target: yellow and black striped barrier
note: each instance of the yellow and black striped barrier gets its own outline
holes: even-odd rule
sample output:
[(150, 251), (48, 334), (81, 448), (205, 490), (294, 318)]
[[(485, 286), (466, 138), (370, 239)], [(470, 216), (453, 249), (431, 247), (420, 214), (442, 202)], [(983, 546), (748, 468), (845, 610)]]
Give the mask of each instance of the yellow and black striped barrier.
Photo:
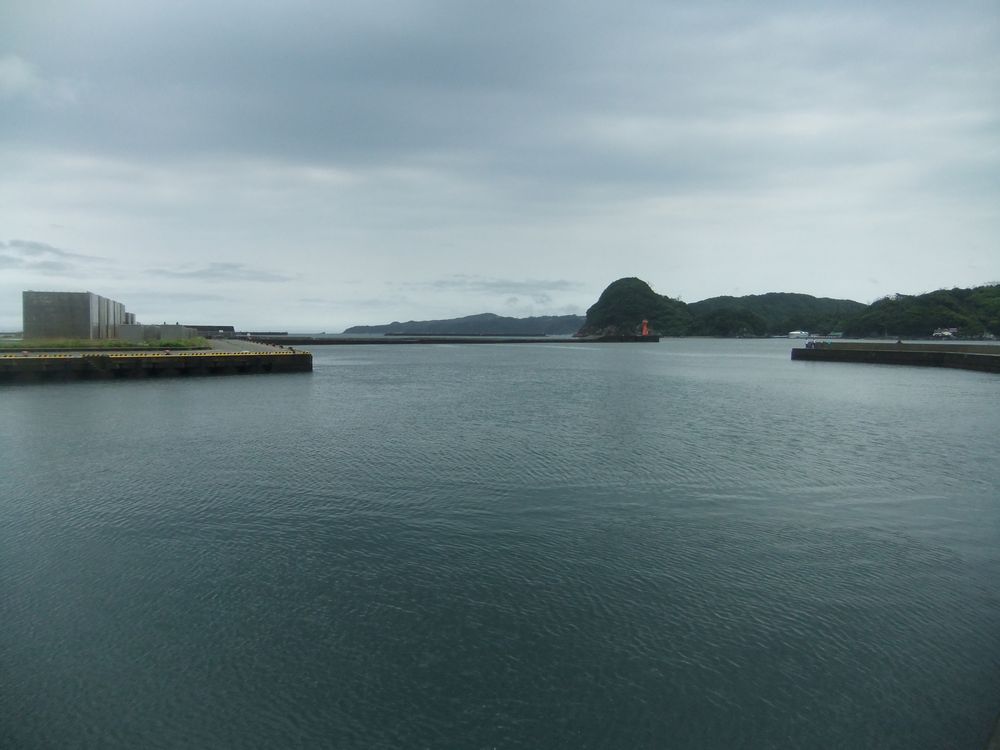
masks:
[(91, 357), (132, 358), (165, 357), (211, 357), (244, 356), (264, 356), (268, 357), (306, 354), (306, 352), (292, 351), (253, 351), (231, 352), (134, 352), (127, 353), (95, 352), (67, 353), (38, 353), (30, 352), (8, 353), (0, 354), (0, 359), (22, 359), (26, 358), (43, 359), (59, 359)]

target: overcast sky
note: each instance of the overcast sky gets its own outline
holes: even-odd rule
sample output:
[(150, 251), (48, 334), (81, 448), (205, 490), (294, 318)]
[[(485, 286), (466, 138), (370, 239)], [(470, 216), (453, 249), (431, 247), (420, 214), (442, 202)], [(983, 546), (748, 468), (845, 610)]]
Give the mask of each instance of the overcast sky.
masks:
[(786, 2), (409, 1), (5, 0), (0, 5), (0, 331), (21, 328), (21, 290), (89, 290), (119, 300), (143, 322), (173, 321), (330, 332), (352, 325), (492, 312), (518, 316), (583, 312), (616, 277), (639, 276), (663, 294), (690, 302), (718, 295), (792, 291), (868, 302), (892, 292), (912, 293), (1000, 281), (1000, 5), (995, 0)]

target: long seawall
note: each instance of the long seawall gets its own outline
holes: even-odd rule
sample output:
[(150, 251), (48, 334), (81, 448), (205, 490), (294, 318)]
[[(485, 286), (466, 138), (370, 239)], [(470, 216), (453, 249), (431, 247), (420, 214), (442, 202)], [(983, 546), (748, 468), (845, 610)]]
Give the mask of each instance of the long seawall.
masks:
[(63, 381), (68, 380), (98, 380), (221, 375), (311, 372), (313, 368), (311, 352), (284, 351), (241, 352), (191, 352), (95, 353), (61, 354), (0, 354), (0, 383)]
[(249, 341), (261, 344), (288, 346), (387, 345), (475, 344), (540, 344), (647, 343), (659, 343), (660, 337), (656, 335), (623, 335), (596, 337), (581, 337), (577, 338), (537, 336), (527, 337), (505, 337), (487, 334), (459, 335), (435, 335), (417, 336), (406, 334), (387, 334), (380, 336), (363, 337), (347, 336), (315, 337), (308, 336), (254, 337)]
[(967, 344), (934, 344), (877, 342), (816, 342), (812, 347), (791, 349), (791, 359), (798, 361), (839, 362), (958, 368), (987, 372), (1000, 373), (1000, 346)]

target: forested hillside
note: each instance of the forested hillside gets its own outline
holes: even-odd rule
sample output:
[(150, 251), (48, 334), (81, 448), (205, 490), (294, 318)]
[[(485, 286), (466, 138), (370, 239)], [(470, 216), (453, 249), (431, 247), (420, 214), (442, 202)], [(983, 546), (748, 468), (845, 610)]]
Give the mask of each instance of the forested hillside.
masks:
[(813, 297), (805, 294), (775, 292), (766, 294), (738, 297), (724, 296), (707, 299), (687, 305), (693, 317), (693, 334), (708, 336), (748, 336), (781, 335), (793, 330), (803, 330), (823, 334), (843, 330), (848, 321), (866, 309), (864, 304), (850, 300)]
[(858, 337), (887, 336), (927, 337), (939, 328), (957, 328), (960, 338), (978, 338), (987, 333), (1000, 334), (1000, 283), (973, 288), (960, 288), (941, 290), (914, 296), (898, 294), (878, 300), (848, 322), (843, 329), (846, 335)]
[(657, 293), (643, 280), (630, 276), (615, 281), (606, 288), (584, 317), (572, 315), (520, 318), (504, 317), (489, 313), (444, 320), (411, 321), (349, 328), (344, 333), (363, 334), (399, 333), (403, 334), (564, 335), (575, 333), (580, 336), (633, 335), (640, 332), (643, 319), (649, 321), (651, 332), (666, 336), (690, 335), (723, 337), (784, 335), (793, 330), (804, 330), (820, 337), (838, 331), (849, 337), (930, 337), (937, 328), (956, 328), (958, 338), (978, 338), (986, 334), (1000, 334), (1000, 283), (967, 289), (940, 290), (922, 295), (891, 295), (868, 306), (852, 300), (814, 297), (806, 294), (777, 292), (739, 297), (719, 296), (688, 304)]
[(646, 282), (634, 277), (618, 279), (607, 287), (594, 305), (588, 309), (584, 326), (578, 331), (577, 336), (635, 335), (641, 331), (642, 320), (648, 320), (651, 331), (658, 335), (681, 336), (689, 334), (691, 330), (691, 313), (683, 302), (655, 293)]
[(648, 320), (653, 333), (670, 336), (696, 335), (711, 336), (758, 336), (787, 334), (791, 330), (803, 329), (825, 334), (842, 328), (848, 319), (867, 309), (864, 305), (855, 301), (813, 297), (805, 294), (777, 293), (739, 297), (717, 297), (690, 304), (655, 293), (646, 282), (636, 278), (624, 278), (613, 282), (587, 312), (587, 322), (577, 335), (638, 334), (643, 319)]

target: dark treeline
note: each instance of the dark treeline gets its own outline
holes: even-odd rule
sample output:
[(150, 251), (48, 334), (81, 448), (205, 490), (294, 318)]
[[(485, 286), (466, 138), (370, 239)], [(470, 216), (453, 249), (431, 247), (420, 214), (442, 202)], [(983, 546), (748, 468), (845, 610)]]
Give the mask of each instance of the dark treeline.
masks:
[(646, 282), (636, 278), (625, 278), (612, 283), (588, 311), (581, 335), (594, 335), (637, 332), (643, 319), (648, 319), (654, 333), (671, 336), (701, 335), (725, 337), (783, 335), (792, 330), (805, 330), (819, 336), (841, 331), (845, 336), (862, 337), (895, 336), (928, 337), (938, 328), (958, 328), (958, 337), (975, 338), (1000, 331), (1000, 284), (964, 289), (941, 290), (921, 295), (895, 295), (881, 299), (869, 306), (852, 300), (821, 298), (796, 293), (773, 293), (740, 297), (716, 297), (689, 304), (655, 293)]
[(716, 297), (687, 305), (692, 314), (692, 334), (708, 336), (759, 336), (783, 334), (793, 330), (827, 333), (843, 330), (848, 321), (866, 309), (864, 304), (850, 300), (823, 298), (794, 293), (768, 293), (741, 297)]
[(647, 283), (635, 277), (619, 279), (607, 287), (585, 317), (570, 315), (521, 318), (504, 317), (489, 313), (445, 320), (396, 322), (375, 326), (355, 326), (344, 331), (353, 334), (400, 333), (404, 334), (523, 335), (601, 335), (638, 334), (643, 319), (648, 320), (653, 333), (669, 336), (705, 336), (722, 337), (783, 335), (793, 330), (804, 330), (820, 337), (838, 331), (849, 337), (929, 337), (938, 328), (956, 328), (961, 339), (1000, 333), (1000, 283), (969, 289), (940, 290), (923, 295), (891, 295), (868, 305), (851, 300), (819, 298), (804, 294), (780, 292), (739, 297), (720, 296), (688, 304), (654, 292)]
[(986, 334), (1000, 334), (1000, 283), (973, 288), (959, 288), (936, 291), (916, 296), (897, 294), (877, 300), (845, 325), (844, 332), (850, 336), (900, 336), (923, 337), (940, 328), (957, 328), (959, 337), (978, 338)]

